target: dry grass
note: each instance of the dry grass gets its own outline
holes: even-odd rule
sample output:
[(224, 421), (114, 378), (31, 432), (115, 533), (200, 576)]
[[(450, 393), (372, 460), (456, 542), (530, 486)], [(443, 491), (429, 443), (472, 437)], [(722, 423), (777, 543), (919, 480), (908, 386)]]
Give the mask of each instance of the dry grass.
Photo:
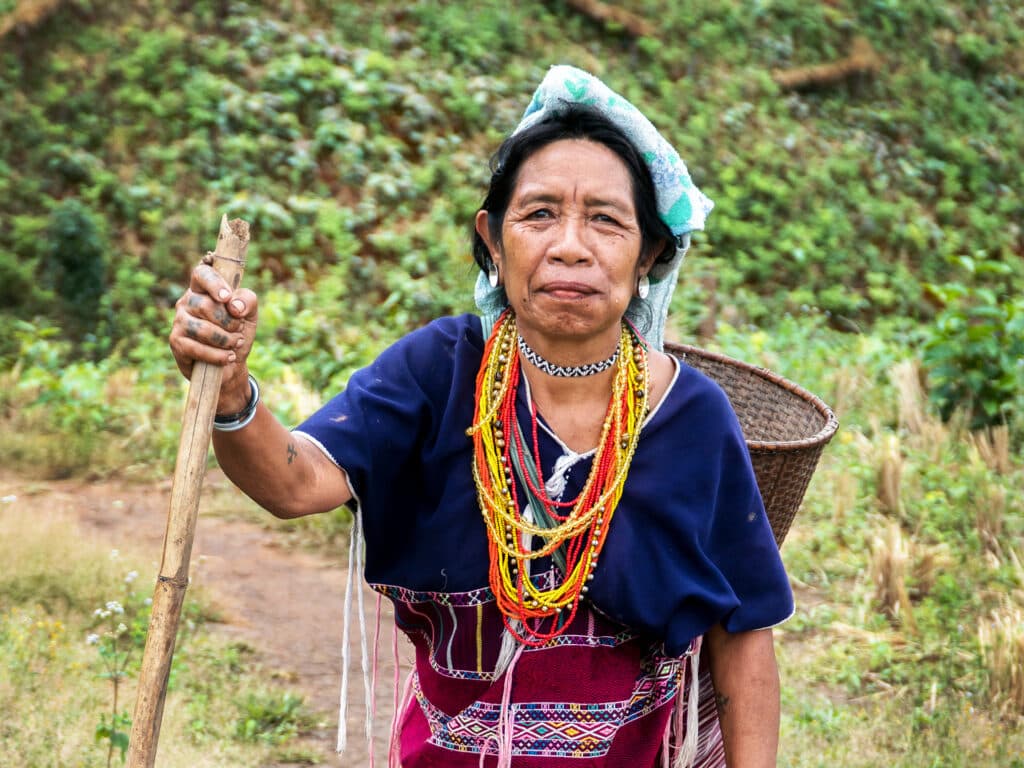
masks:
[(66, 433), (55, 432), (46, 413), (26, 410), (14, 413), (0, 421), (4, 437), (0, 444), (0, 459), (7, 467), (16, 467), (22, 476), (40, 480), (57, 480), (79, 475), (101, 475), (104, 467), (116, 466), (117, 459), (123, 459), (123, 450), (95, 430)]
[(98, 543), (83, 540), (70, 515), (57, 507), (42, 515), (34, 507), (30, 519), (24, 519), (19, 510), (26, 506), (16, 500), (0, 506), (0, 523), (6, 533), (0, 539), (0, 559), (5, 565), (0, 572), (0, 606), (32, 601), (41, 604), (47, 611), (88, 613), (115, 597), (120, 586), (120, 564), (116, 570), (108, 558), (109, 550), (100, 554)]
[(901, 486), (904, 460), (902, 454), (899, 438), (894, 435), (889, 435), (883, 442), (879, 452), (877, 479), (877, 497), (880, 509), (885, 513), (898, 517), (901, 512)]
[(914, 599), (919, 600), (928, 595), (932, 590), (940, 574), (945, 570), (954, 567), (954, 560), (951, 556), (948, 547), (944, 544), (928, 547), (916, 544), (911, 547), (914, 556), (911, 571), (911, 579), (912, 585), (908, 589)]
[(833, 522), (836, 527), (841, 530), (849, 514), (855, 507), (857, 499), (857, 478), (850, 472), (840, 472), (835, 478), (833, 517)]
[(921, 377), (919, 365), (916, 360), (908, 360), (895, 365), (889, 373), (897, 394), (898, 417), (900, 427), (913, 435), (921, 434), (927, 421), (924, 392), (921, 383)]
[(926, 393), (922, 384), (922, 376), (919, 363), (915, 360), (908, 360), (898, 364), (891, 369), (890, 375), (896, 394), (898, 424), (907, 440), (907, 448), (923, 452), (933, 462), (939, 462), (945, 448), (958, 438), (956, 431), (957, 421), (952, 425), (947, 425), (928, 411)]
[[(95, 630), (92, 610), (110, 600), (123, 600), (127, 570), (144, 570), (129, 553), (121, 552), (112, 558), (109, 543), (82, 535), (68, 509), (42, 506), (23, 490), (16, 496), (0, 481), (0, 523), (5, 533), (0, 539), (0, 649), (0, 707), (18, 716), (0, 718), (0, 766), (50, 767), (106, 764), (106, 747), (93, 736), (101, 713), (110, 711), (111, 701), (109, 684), (98, 677), (100, 670), (96, 646), (86, 644), (86, 635)], [(240, 676), (220, 662), (226, 643), (201, 633), (188, 636), (189, 662), (177, 670), (175, 689), (170, 692), (164, 719), (157, 764), (169, 768), (205, 768), (270, 765), (270, 747), (242, 743), (233, 739), (204, 737), (195, 730), (197, 717), (210, 733), (233, 733)], [(187, 699), (194, 677), (222, 693), (197, 710)], [(125, 681), (120, 698), (129, 714), (135, 699), (134, 673)], [(115, 750), (114, 766), (122, 764)]]
[(986, 465), (994, 471), (1003, 476), (1009, 475), (1012, 469), (1009, 428), (1002, 425), (970, 433), (969, 440), (972, 448)]
[(983, 488), (975, 503), (975, 519), (977, 532), (985, 550), (999, 557), (1002, 553), (1000, 542), (1003, 532), (1005, 515), (1007, 508), (1007, 491), (1005, 487), (993, 484)]
[[(27, 385), (20, 380), (22, 370), (16, 365), (12, 370), (0, 373), (0, 435), (0, 465), (26, 478), (52, 480), (79, 477), (97, 478), (120, 472), (146, 477), (164, 470), (164, 446), (177, 439), (184, 399), (167, 398), (170, 406), (158, 401), (141, 408), (137, 369), (121, 368), (108, 373), (102, 383), (102, 398), (83, 401), (65, 393), (57, 404), (42, 405), (36, 402), (41, 394), (40, 384)], [(104, 408), (109, 419), (98, 424), (91, 415)], [(49, 382), (57, 387), (56, 376)]]
[(919, 708), (928, 717), (917, 727), (912, 726), (913, 692), (907, 686), (887, 686), (883, 680), (872, 679), (875, 689), (858, 697), (822, 679), (822, 670), (836, 667), (836, 657), (866, 653), (882, 644), (900, 644), (901, 631), (894, 628), (875, 631), (833, 620), (809, 633), (793, 635), (780, 628), (777, 646), (783, 689), (782, 724), (778, 765), (782, 768), (818, 768), (835, 765), (844, 768), (920, 768), (924, 766), (975, 766), (987, 768), (1004, 768), (1012, 764), (1007, 755), (1021, 754), (1024, 749), (1024, 729), (1008, 729), (986, 708), (941, 684), (932, 684)]
[(989, 618), (981, 618), (978, 629), (979, 643), (985, 665), (989, 673), (990, 692), (995, 703), (1005, 715), (1024, 716), (1024, 613), (1020, 606), (1008, 602), (1004, 606), (993, 611)]
[(911, 546), (904, 537), (899, 525), (891, 522), (884, 536), (876, 536), (872, 543), (872, 557), (870, 565), (871, 578), (875, 586), (875, 600), (887, 614), (896, 619), (911, 632), (916, 633), (917, 629), (907, 586), (907, 575), (912, 562)]

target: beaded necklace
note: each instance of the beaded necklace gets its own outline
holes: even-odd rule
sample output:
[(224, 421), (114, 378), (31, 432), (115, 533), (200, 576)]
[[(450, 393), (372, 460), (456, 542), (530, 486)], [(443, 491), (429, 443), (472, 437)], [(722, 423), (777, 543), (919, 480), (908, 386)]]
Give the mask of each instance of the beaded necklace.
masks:
[[(500, 319), (486, 345), (476, 384), (476, 407), (473, 426), (467, 432), (474, 440), (473, 474), (481, 510), (488, 532), (490, 565), (489, 580), (508, 631), (524, 644), (537, 647), (562, 633), (575, 616), (581, 597), (587, 593), (636, 448), (648, 398), (649, 378), (645, 343), (627, 323), (623, 324), (611, 398), (589, 476), (576, 500), (555, 502), (545, 491), (537, 441), (537, 415), (534, 407), (529, 443), (518, 421), (515, 405), (521, 374), (515, 317), (509, 309)], [(551, 557), (562, 573), (548, 585), (530, 577), (530, 563), (542, 557)], [(519, 478), (531, 516), (524, 515), (513, 473)], [(541, 546), (532, 548), (533, 537), (540, 537)]]

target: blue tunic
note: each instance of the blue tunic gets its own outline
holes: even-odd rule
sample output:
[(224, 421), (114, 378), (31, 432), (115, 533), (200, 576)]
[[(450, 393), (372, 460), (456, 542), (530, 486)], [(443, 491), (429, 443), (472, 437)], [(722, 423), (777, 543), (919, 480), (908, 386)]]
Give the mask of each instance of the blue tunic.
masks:
[[(789, 617), (794, 609), (790, 587), (763, 507), (738, 421), (720, 387), (704, 375), (680, 362), (678, 374), (659, 405), (647, 419), (587, 598), (602, 614), (661, 645), (667, 656), (682, 655), (692, 640), (719, 622), (731, 633), (774, 626)], [(465, 433), (473, 418), (475, 381), (485, 342), (477, 315), (441, 318), (397, 341), (371, 365), (353, 374), (347, 388), (295, 430), (316, 442), (335, 463), (346, 471), (361, 514), (366, 540), (366, 577), (369, 582), (425, 592), (456, 593), (488, 586), (488, 543), (471, 473), (473, 442)], [(565, 480), (564, 498), (574, 498), (588, 475), (590, 455), (574, 456), (548, 428), (540, 431), (540, 454), (545, 478), (561, 473)], [(520, 418), (527, 413), (525, 388), (521, 388)]]

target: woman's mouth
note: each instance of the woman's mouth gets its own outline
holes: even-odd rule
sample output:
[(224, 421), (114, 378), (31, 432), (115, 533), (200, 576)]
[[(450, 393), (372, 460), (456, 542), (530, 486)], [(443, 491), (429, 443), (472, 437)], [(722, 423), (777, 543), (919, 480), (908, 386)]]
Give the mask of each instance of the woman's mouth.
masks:
[(568, 281), (558, 281), (546, 284), (541, 288), (540, 292), (561, 300), (577, 300), (587, 298), (597, 293), (596, 289), (587, 284), (583, 283)]

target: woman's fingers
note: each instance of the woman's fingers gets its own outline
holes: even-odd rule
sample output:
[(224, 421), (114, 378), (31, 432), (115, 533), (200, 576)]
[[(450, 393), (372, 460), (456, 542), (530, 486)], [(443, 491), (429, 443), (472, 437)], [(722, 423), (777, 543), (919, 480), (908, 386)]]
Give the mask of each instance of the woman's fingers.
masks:
[[(178, 367), (186, 377), (190, 377), (194, 361), (201, 361), (217, 365), (234, 367), (233, 363), (244, 362), (254, 341), (258, 309), (257, 295), (246, 288), (230, 293), (224, 280), (209, 265), (201, 264), (191, 272), (189, 287), (176, 304), (176, 311), (169, 342)], [(231, 378), (231, 370), (225, 372), (225, 381)]]
[[(191, 314), (179, 303), (170, 337), (171, 345), (176, 357), (180, 356), (223, 365), (235, 361), (237, 351), (246, 344), (246, 336), (239, 332), (230, 332), (217, 324)], [(232, 320), (236, 324), (241, 325), (241, 321)]]
[(179, 368), (189, 379), (195, 362), (204, 362), (220, 366), (227, 366), (237, 361), (237, 353), (232, 350), (226, 350), (214, 348), (190, 338), (185, 337), (172, 340), (172, 347), (175, 353), (175, 358)]
[(218, 349), (232, 351), (242, 346), (245, 340), (243, 334), (229, 332), (220, 325), (191, 316), (187, 316), (184, 320), (184, 333), (187, 338)]
[(233, 295), (226, 305), (228, 311), (233, 317), (250, 322), (255, 322), (258, 309), (258, 300), (256, 295), (253, 291), (246, 289), (239, 289)]
[(225, 332), (239, 332), (242, 325), (238, 317), (244, 317), (244, 313), (234, 316), (235, 308), (221, 301), (213, 299), (208, 295), (189, 288), (178, 302), (179, 309), (184, 305), (185, 312), (192, 316), (217, 325)]
[(205, 263), (201, 263), (191, 272), (189, 289), (193, 292), (205, 294), (216, 299), (221, 302), (226, 302), (231, 296), (231, 288), (224, 279), (212, 266)]

